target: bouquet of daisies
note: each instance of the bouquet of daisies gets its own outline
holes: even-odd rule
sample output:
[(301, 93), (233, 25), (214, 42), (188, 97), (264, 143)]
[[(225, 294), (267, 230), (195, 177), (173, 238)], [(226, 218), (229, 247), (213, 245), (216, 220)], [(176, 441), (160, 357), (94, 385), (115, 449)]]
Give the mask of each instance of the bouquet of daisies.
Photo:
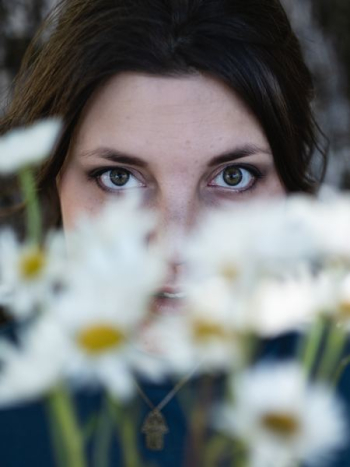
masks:
[[(131, 408), (139, 390), (138, 379), (144, 378), (157, 384), (170, 377), (175, 381), (174, 389), (159, 407), (153, 407), (150, 418), (141, 426), (149, 449), (163, 449), (168, 428), (160, 412), (173, 396), (181, 398), (187, 414), (192, 438), (192, 465), (205, 466), (234, 465), (245, 467), (290, 467), (298, 465), (325, 465), (346, 444), (349, 430), (344, 405), (336, 389), (350, 359), (346, 353), (350, 326), (350, 198), (329, 193), (319, 197), (291, 196), (284, 200), (244, 204), (212, 214), (187, 241), (184, 251), (188, 271), (184, 282), (183, 313), (163, 316), (153, 312), (152, 301), (164, 282), (167, 270), (166, 249), (160, 242), (154, 246), (149, 240), (157, 224), (157, 217), (139, 209), (138, 197), (125, 197), (107, 205), (93, 219), (82, 216), (71, 231), (42, 232), (41, 212), (32, 168), (50, 154), (61, 129), (60, 120), (50, 119), (8, 134), (0, 140), (0, 174), (18, 174), (26, 207), (27, 225), (25, 240), (21, 241), (11, 229), (0, 230), (0, 304), (17, 330), (17, 341), (0, 337), (0, 410), (42, 398), (47, 405), (58, 464), (67, 467), (86, 467), (93, 464), (87, 450), (89, 439), (96, 434), (100, 441), (93, 457), (96, 466), (108, 465), (108, 450), (112, 432), (120, 437), (125, 467), (144, 466), (139, 456), (136, 435), (140, 422)], [(97, 386), (104, 390), (105, 403), (96, 420), (80, 421), (75, 404), (75, 392)], [(293, 352), (283, 359), (262, 357), (266, 342), (277, 342), (292, 333), (296, 336)], [(199, 393), (193, 396), (186, 389), (187, 380), (194, 377), (198, 380)], [(220, 397), (210, 397), (218, 376), (221, 382)]]

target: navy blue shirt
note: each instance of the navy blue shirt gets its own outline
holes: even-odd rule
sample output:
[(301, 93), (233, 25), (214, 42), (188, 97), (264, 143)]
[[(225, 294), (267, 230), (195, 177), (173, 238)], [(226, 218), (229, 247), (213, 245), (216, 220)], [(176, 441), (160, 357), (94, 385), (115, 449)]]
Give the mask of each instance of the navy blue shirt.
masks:
[[(58, 467), (55, 460), (52, 438), (52, 432), (49, 422), (47, 406), (43, 399), (12, 408), (0, 410), (0, 467)], [(195, 455), (185, 413), (187, 409), (179, 395), (171, 400), (164, 408), (162, 412), (168, 424), (169, 431), (165, 436), (165, 443), (163, 451), (151, 451), (147, 449), (144, 434), (140, 433), (143, 421), (150, 409), (144, 400), (140, 396), (132, 404), (130, 409), (137, 418), (137, 450), (140, 457), (142, 466), (163, 467), (201, 467), (201, 462)], [(101, 390), (81, 392), (74, 397), (80, 421), (85, 424), (100, 412), (105, 400)], [(290, 357), (294, 350), (297, 337), (291, 334), (265, 343), (260, 352), (260, 358), (281, 359)], [(171, 391), (174, 385), (174, 381), (167, 381), (157, 385), (141, 380), (140, 384), (144, 392), (155, 406)], [(108, 456), (109, 466), (121, 466), (125, 465), (115, 429), (111, 434), (111, 441)], [(346, 403), (347, 418), (350, 422), (350, 371), (345, 371), (339, 385), (338, 390)], [(349, 447), (338, 453), (327, 467), (350, 467), (350, 438), (349, 436)], [(196, 392), (199, 388), (200, 380), (192, 380), (180, 391), (184, 391), (182, 398), (189, 396), (187, 403), (197, 397)], [(93, 461), (99, 437), (91, 435), (87, 444), (87, 456), (89, 460), (89, 466), (96, 465)], [(211, 389), (215, 398), (220, 396), (222, 388), (222, 378), (218, 377)]]

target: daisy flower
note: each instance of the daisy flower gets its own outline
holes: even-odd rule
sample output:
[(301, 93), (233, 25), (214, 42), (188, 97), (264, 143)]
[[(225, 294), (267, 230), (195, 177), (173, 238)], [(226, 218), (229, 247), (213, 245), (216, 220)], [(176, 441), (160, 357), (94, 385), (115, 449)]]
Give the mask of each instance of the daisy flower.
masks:
[(290, 467), (303, 462), (319, 467), (331, 459), (333, 453), (344, 445), (348, 428), (345, 423), (343, 405), (331, 389), (319, 383), (309, 383), (301, 367), (296, 363), (287, 363), (261, 364), (254, 368), (246, 371), (232, 379), (231, 388), (234, 403), (227, 404), (216, 417), (216, 425), (230, 435), (244, 441), (248, 449), (249, 463), (250, 467)]
[(300, 197), (276, 202), (255, 202), (245, 203), (237, 207), (210, 214), (202, 228), (195, 233), (187, 249), (187, 258), (193, 275), (200, 277), (213, 275), (225, 277), (231, 284), (237, 285), (248, 293), (254, 288), (258, 279), (263, 275), (270, 274), (279, 276), (284, 274), (286, 270), (298, 269), (301, 263), (312, 260), (317, 256), (318, 252), (315, 246), (315, 236), (306, 221), (308, 212), (311, 208), (311, 202), (306, 198)]
[(40, 398), (62, 381), (64, 377), (64, 369), (69, 359), (69, 342), (56, 321), (47, 315), (43, 315), (26, 329), (22, 330), (19, 345), (4, 340), (0, 341), (0, 362), (1, 366), (0, 379), (0, 406), (7, 406), (21, 403)]
[(310, 212), (309, 222), (314, 230), (324, 263), (327, 265), (347, 268), (350, 263), (350, 247), (349, 243), (350, 229), (350, 196), (334, 192), (334, 190), (327, 189), (322, 192), (317, 204), (315, 202), (315, 209)]
[(91, 270), (81, 271), (81, 276), (74, 281), (69, 291), (65, 291), (49, 311), (55, 316), (70, 339), (72, 352), (69, 366), (67, 368), (67, 376), (79, 385), (102, 384), (117, 398), (125, 399), (133, 394), (133, 378), (131, 368), (133, 349), (131, 343), (131, 337), (141, 322), (146, 312), (147, 301), (135, 289), (131, 291), (130, 285), (126, 287), (121, 274), (115, 274), (114, 270), (104, 269), (105, 276), (99, 267), (95, 273)]
[(4, 291), (3, 296), (0, 300), (16, 318), (22, 319), (29, 316), (33, 313), (44, 309), (48, 303), (56, 297), (58, 287), (63, 285), (66, 269), (65, 245), (62, 234), (57, 233), (48, 235), (43, 248), (31, 243), (20, 243), (12, 231), (7, 230), (0, 233), (0, 290)]
[(217, 373), (235, 368), (243, 362), (243, 336), (244, 332), (243, 321), (239, 315), (237, 307), (231, 297), (231, 289), (224, 278), (209, 278), (187, 287), (183, 313), (172, 316), (156, 316), (149, 322), (146, 334), (143, 335), (145, 347), (168, 362), (168, 373), (184, 375), (200, 364), (200, 373)]
[(69, 371), (70, 375), (81, 384), (103, 384), (115, 398), (125, 399), (133, 394), (133, 381), (132, 368), (135, 351), (131, 341), (138, 329), (148, 317), (151, 299), (163, 279), (164, 265), (160, 257), (149, 248), (146, 241), (150, 222), (131, 209), (132, 203), (126, 202), (107, 206), (100, 216), (83, 222), (77, 226), (75, 231), (68, 234), (69, 266), (66, 273), (68, 286), (53, 305), (50, 310), (57, 318), (70, 337), (74, 351)]
[(319, 300), (316, 293), (318, 283), (310, 274), (304, 273), (297, 277), (283, 278), (277, 278), (265, 277), (260, 279), (252, 293), (246, 300), (244, 313), (247, 321), (247, 325), (255, 335), (262, 337), (274, 337), (281, 334), (292, 331), (302, 331), (309, 328), (313, 324), (320, 313)]
[(0, 138), (0, 173), (7, 174), (15, 173), (21, 168), (42, 162), (45, 158), (49, 156), (57, 139), (62, 127), (61, 121), (56, 118), (52, 118), (39, 121), (28, 127), (15, 129)]
[(205, 367), (218, 371), (235, 367), (242, 361), (242, 338), (246, 330), (244, 319), (240, 314), (239, 299), (238, 294), (236, 300), (232, 299), (232, 290), (225, 279), (217, 277), (202, 282), (188, 289), (187, 302), (184, 317), (187, 330), (187, 340), (194, 360), (203, 360)]
[(329, 271), (330, 270), (325, 269), (320, 277), (318, 289), (316, 290), (318, 305), (323, 315), (331, 319), (337, 325), (339, 330), (344, 330), (348, 332), (350, 329), (350, 273), (340, 273), (333, 269)]
[(79, 260), (80, 257), (85, 257), (87, 252), (86, 248), (92, 245), (99, 244), (99, 250), (101, 253), (103, 246), (106, 254), (112, 250), (118, 250), (121, 254), (128, 255), (130, 251), (136, 244), (144, 248), (148, 239), (156, 225), (156, 217), (150, 212), (146, 212), (140, 209), (140, 199), (139, 195), (129, 194), (124, 196), (121, 200), (107, 202), (95, 217), (91, 218), (91, 214), (86, 215), (84, 213), (77, 217), (75, 224), (71, 229), (65, 232), (69, 254), (71, 258)]

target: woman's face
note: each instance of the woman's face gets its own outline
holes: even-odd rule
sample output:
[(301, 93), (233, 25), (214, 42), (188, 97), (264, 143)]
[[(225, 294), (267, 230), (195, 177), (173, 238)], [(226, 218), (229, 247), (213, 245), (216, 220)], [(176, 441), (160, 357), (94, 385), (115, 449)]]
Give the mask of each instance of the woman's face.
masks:
[[(176, 77), (163, 77), (131, 72), (126, 72), (115, 76), (93, 94), (84, 111), (65, 162), (57, 181), (64, 228), (70, 228), (80, 213), (96, 214), (106, 201), (137, 189), (141, 196), (144, 207), (158, 212), (160, 220), (157, 234), (166, 240), (170, 259), (169, 290), (177, 284), (181, 262), (181, 242), (197, 222), (210, 210), (256, 198), (283, 196), (285, 192), (275, 168), (270, 146), (257, 120), (240, 99), (228, 86), (213, 78), (203, 75)], [(163, 306), (176, 306), (176, 298), (169, 298)]]

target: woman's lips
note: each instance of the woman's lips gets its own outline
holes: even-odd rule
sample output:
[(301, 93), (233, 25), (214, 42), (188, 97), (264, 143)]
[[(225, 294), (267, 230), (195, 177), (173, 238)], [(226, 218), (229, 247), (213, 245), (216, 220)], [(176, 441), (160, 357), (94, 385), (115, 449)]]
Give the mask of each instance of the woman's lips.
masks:
[(185, 296), (184, 287), (178, 284), (177, 285), (168, 283), (170, 284), (165, 285), (160, 289), (156, 292), (155, 296), (157, 297), (168, 298), (176, 298), (174, 299), (181, 298), (185, 298)]
[(151, 308), (154, 313), (158, 314), (167, 314), (180, 313), (183, 308), (184, 299), (186, 298), (186, 293), (178, 287), (165, 287), (160, 290), (155, 294), (153, 299)]
[(173, 292), (161, 291), (155, 295), (156, 298), (160, 298), (179, 299), (183, 299), (187, 296), (186, 295), (185, 293), (180, 291), (178, 292)]

